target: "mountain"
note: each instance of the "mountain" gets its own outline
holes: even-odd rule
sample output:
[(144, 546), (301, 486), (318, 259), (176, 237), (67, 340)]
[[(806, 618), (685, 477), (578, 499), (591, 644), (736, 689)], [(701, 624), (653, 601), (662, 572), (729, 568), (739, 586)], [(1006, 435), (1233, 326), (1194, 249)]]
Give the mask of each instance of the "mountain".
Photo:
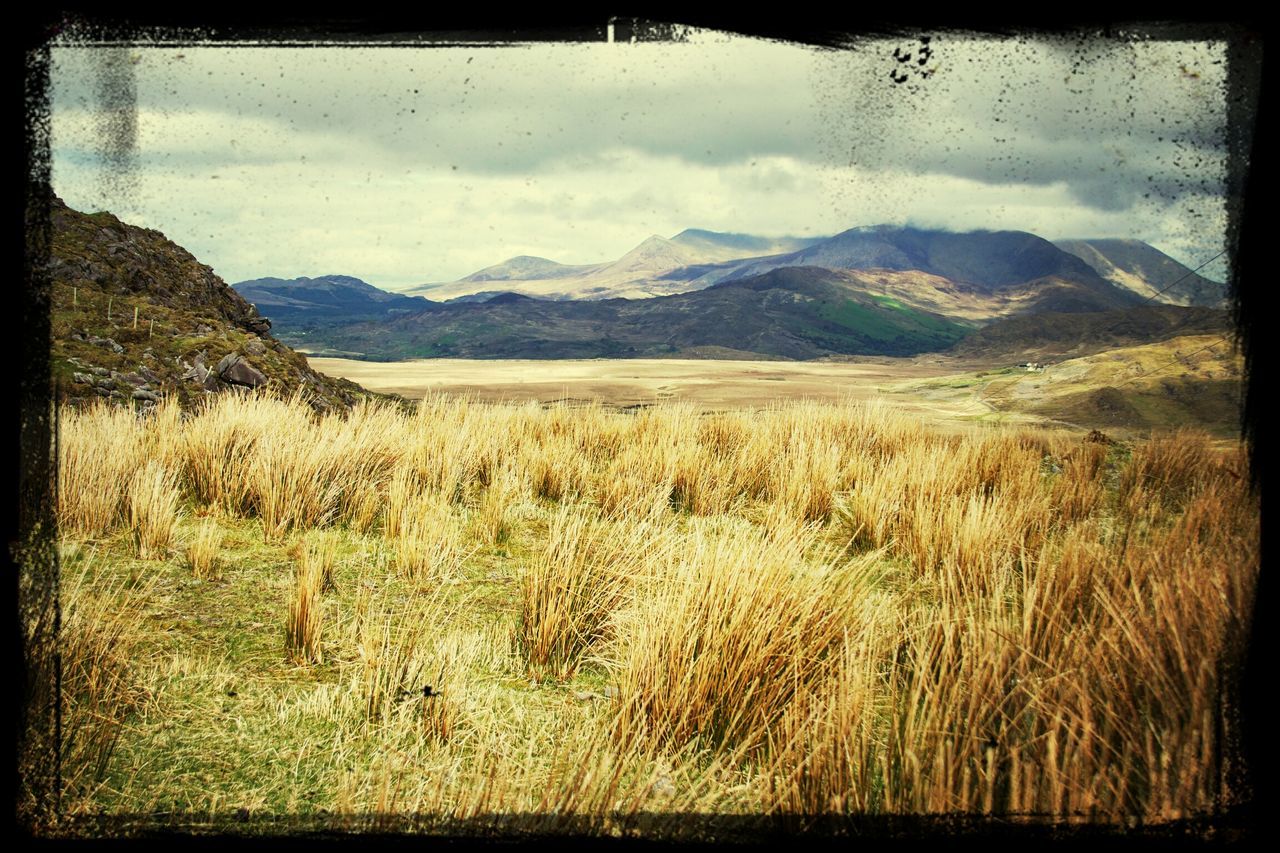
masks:
[[(652, 235), (613, 264), (600, 265), (574, 280), (505, 281), (497, 288), (479, 281), (467, 282), (466, 292), (439, 302), (419, 300), (419, 311), (375, 330), (354, 316), (289, 328), (286, 341), (322, 351), (360, 353), (373, 358), (450, 356), (467, 357), (562, 357), (668, 355), (710, 346), (771, 357), (810, 358), (828, 354), (900, 355), (947, 348), (966, 330), (1005, 318), (1049, 312), (1065, 315), (1120, 311), (1142, 303), (1141, 297), (1102, 278), (1081, 259), (1032, 234), (1014, 231), (957, 233), (887, 226), (852, 229), (829, 238), (809, 240), (792, 252), (732, 261), (692, 264), (656, 273), (650, 271), (720, 252), (767, 249), (779, 244), (748, 236), (685, 231), (670, 240)], [(806, 294), (805, 287), (819, 281), (839, 288), (860, 307), (845, 316), (861, 334), (851, 336), (824, 326), (835, 318), (805, 311), (805, 295), (780, 314), (775, 303), (749, 295), (761, 289)], [(582, 299), (564, 300), (533, 299), (536, 284), (561, 294), (570, 285)], [(642, 290), (647, 299), (609, 297)], [(885, 324), (883, 333), (869, 325), (872, 317)], [(544, 264), (532, 264), (531, 270), (551, 270)], [(681, 311), (699, 315), (693, 323)], [(446, 298), (447, 287), (432, 293)]]
[(571, 265), (561, 264), (544, 258), (522, 255), (483, 269), (462, 278), (461, 282), (522, 281), (532, 281), (548, 279), (567, 278), (583, 274), (595, 269), (602, 265)]
[[(780, 268), (806, 266), (880, 273), (916, 272), (946, 279), (968, 294), (1012, 299), (1013, 290), (1048, 289), (1055, 291), (1059, 311), (1090, 311), (1118, 309), (1141, 301), (1130, 288), (1108, 281), (1086, 261), (1031, 233), (1011, 231), (952, 232), (884, 225), (854, 228), (827, 238), (772, 238), (689, 229), (669, 239), (652, 235), (616, 261), (585, 267), (571, 267), (540, 259), (514, 259), (456, 282), (432, 286), (431, 298), (444, 300), (496, 288), (486, 287), (480, 275), (504, 275), (502, 289), (544, 298), (567, 299), (643, 298), (697, 291), (724, 281), (750, 277)], [(993, 304), (988, 318), (1008, 313)], [(1027, 310), (1047, 310), (1042, 304)]]
[(670, 240), (694, 253), (699, 263), (723, 261), (752, 257), (758, 257), (795, 252), (823, 238), (796, 238), (792, 237), (770, 238), (744, 234), (716, 232), (699, 229), (687, 229)]
[[(1009, 291), (1051, 285), (1057, 290), (1058, 309), (1071, 312), (1113, 310), (1140, 303), (1161, 287), (1190, 272), (1185, 267), (1139, 240), (1084, 240), (1052, 242), (1023, 231), (954, 232), (897, 226), (860, 226), (826, 238), (769, 237), (688, 229), (668, 239), (654, 234), (615, 261), (589, 265), (567, 265), (534, 256), (519, 256), (452, 282), (421, 285), (406, 291), (444, 301), (481, 292), (503, 290), (550, 299), (645, 298), (700, 290), (723, 281), (749, 277), (783, 267), (807, 266), (881, 273), (914, 272), (944, 278), (972, 294), (1010, 298)], [(1226, 287), (1193, 274), (1175, 286), (1162, 302), (1221, 308)], [(1009, 312), (994, 309), (990, 318)]]
[(597, 276), (629, 280), (645, 276), (653, 276), (664, 271), (687, 265), (701, 260), (697, 252), (674, 241), (656, 235), (652, 235), (616, 261), (598, 268)]
[(716, 353), (803, 359), (838, 353), (902, 355), (945, 349), (968, 332), (970, 327), (866, 290), (863, 282), (851, 274), (816, 268), (788, 268), (690, 293), (639, 300), (617, 299), (566, 301), (523, 299), (495, 300), (485, 303), (433, 303), (429, 310), (381, 323), (359, 323), (329, 330), (328, 346), (376, 359), (427, 357), (497, 358), (566, 358), (695, 356), (712, 348)]
[(892, 226), (872, 226), (851, 229), (795, 252), (739, 265), (725, 279), (746, 277), (783, 266), (817, 266), (835, 269), (874, 270), (915, 270), (944, 277), (979, 292), (992, 293), (1029, 282), (1051, 278), (1075, 283), (1115, 306), (1136, 301), (1104, 280), (1087, 263), (1034, 234), (1014, 231), (978, 231), (961, 233)]
[(698, 289), (713, 282), (691, 283), (691, 276), (683, 272), (699, 266), (755, 259), (780, 253), (798, 251), (815, 240), (788, 237), (776, 238), (688, 229), (669, 239), (658, 235), (650, 236), (616, 260), (586, 265), (568, 265), (533, 256), (518, 256), (463, 277), (453, 282), (428, 284), (409, 288), (406, 292), (445, 301), (494, 289), (492, 282), (502, 282), (502, 289), (546, 299), (646, 298)]
[(383, 291), (357, 278), (343, 275), (328, 275), (315, 278), (282, 279), (269, 277), (237, 282), (231, 285), (239, 294), (263, 311), (270, 311), (278, 322), (289, 324), (296, 319), (337, 318), (376, 318), (423, 310), (426, 300), (419, 296), (408, 296)]
[(267, 388), (286, 394), (299, 392), (319, 411), (346, 408), (371, 393), (350, 381), (328, 377), (311, 370), (306, 359), (270, 335), (271, 321), (197, 259), (157, 231), (128, 225), (106, 212), (87, 214), (75, 211), (55, 196), (50, 204), (51, 244), (48, 266), (50, 273), (51, 364), (57, 393), (64, 400), (85, 402), (97, 399), (146, 407), (168, 397), (186, 406), (230, 388)]
[(1203, 277), (1144, 241), (1124, 239), (1055, 240), (1057, 247), (1083, 260), (1103, 278), (1144, 298), (1152, 297), (1167, 304), (1220, 308), (1225, 307), (1228, 295), (1228, 286)]

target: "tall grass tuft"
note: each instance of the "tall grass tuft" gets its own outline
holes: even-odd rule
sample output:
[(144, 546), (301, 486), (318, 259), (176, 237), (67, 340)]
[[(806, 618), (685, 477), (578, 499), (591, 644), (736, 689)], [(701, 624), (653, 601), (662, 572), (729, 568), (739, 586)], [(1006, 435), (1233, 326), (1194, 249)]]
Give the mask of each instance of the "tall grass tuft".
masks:
[(308, 533), (296, 540), (291, 550), (299, 575), (314, 575), (320, 577), (320, 588), (322, 592), (335, 591), (334, 571), (339, 541), (338, 535), (334, 531), (316, 530)]
[(621, 525), (594, 518), (582, 506), (563, 505), (551, 521), (546, 548), (533, 559), (521, 578), (519, 621), (515, 638), (532, 676), (537, 679), (568, 679), (574, 674), (589, 650), (607, 635), (613, 610), (621, 604), (631, 584), (644, 573), (655, 570), (669, 555), (672, 542), (668, 533), (652, 524)]
[(804, 556), (812, 534), (777, 536), (744, 531), (733, 537), (718, 536), (696, 522), (678, 549), (674, 566), (638, 586), (630, 607), (619, 611), (616, 630), (620, 659), (615, 677), (625, 700), (614, 719), (614, 732), (620, 744), (638, 742), (679, 746), (695, 738), (712, 747), (756, 748), (763, 745), (795, 693), (820, 679), (829, 667), (828, 657), (843, 635), (850, 597), (857, 595), (868, 560), (807, 566)]
[(452, 577), (466, 556), (462, 526), (449, 503), (440, 495), (422, 494), (410, 501), (401, 512), (398, 525), (399, 533), (394, 542), (396, 564), (400, 575), (417, 581), (443, 581)]
[(195, 577), (207, 580), (217, 580), (220, 576), (220, 564), (222, 540), (221, 530), (215, 522), (206, 519), (198, 525), (194, 534), (187, 544), (185, 553), (188, 566)]
[(92, 809), (94, 793), (106, 780), (110, 762), (126, 724), (127, 715), (142, 703), (147, 696), (139, 684), (134, 655), (140, 639), (141, 607), (149, 594), (150, 584), (130, 585), (97, 576), (96, 565), (101, 559), (90, 556), (64, 574), (61, 594), (62, 622), (58, 640), (62, 713), (59, 748), (64, 814), (75, 814)]
[(325, 581), (325, 566), (323, 560), (313, 558), (308, 550), (304, 549), (296, 565), (295, 580), (289, 602), (285, 626), (285, 644), (288, 658), (299, 665), (323, 663), (322, 639), (323, 625), (323, 610), (322, 591)]
[(489, 545), (495, 545), (505, 543), (511, 532), (513, 511), (522, 490), (519, 474), (508, 466), (500, 466), (490, 477), (489, 485), (480, 498), (471, 516), (471, 526), (480, 542)]
[(85, 538), (97, 538), (117, 529), (128, 520), (127, 490), (120, 487), (128, 484), (145, 459), (143, 427), (130, 412), (101, 403), (96, 403), (82, 411), (66, 408), (60, 410), (59, 422), (57, 510), (60, 528), (64, 534)]
[(218, 506), (235, 516), (251, 512), (252, 488), (250, 470), (259, 441), (274, 431), (295, 435), (305, 433), (310, 424), (309, 415), (299, 407), (286, 407), (278, 401), (256, 399), (240, 394), (220, 394), (210, 398), (195, 411), (193, 418), (185, 423), (179, 452), (184, 461), (182, 475), (196, 502)]
[(304, 529), (327, 524), (336, 517), (343, 486), (327, 469), (332, 458), (328, 444), (319, 430), (307, 429), (300, 435), (292, 435), (283, 431), (270, 433), (260, 441), (249, 469), (253, 505), (262, 522), (267, 541), (279, 541), (292, 529)]
[(1134, 451), (1128, 463), (1121, 471), (1117, 497), (1122, 506), (1136, 504), (1135, 497), (1142, 494), (1153, 495), (1172, 509), (1180, 509), (1207, 480), (1215, 469), (1215, 457), (1206, 434), (1184, 429), (1170, 434), (1156, 435)]
[(169, 546), (173, 543), (178, 519), (179, 494), (175, 475), (160, 462), (150, 461), (134, 474), (128, 486), (129, 521), (139, 559), (160, 559), (166, 556)]

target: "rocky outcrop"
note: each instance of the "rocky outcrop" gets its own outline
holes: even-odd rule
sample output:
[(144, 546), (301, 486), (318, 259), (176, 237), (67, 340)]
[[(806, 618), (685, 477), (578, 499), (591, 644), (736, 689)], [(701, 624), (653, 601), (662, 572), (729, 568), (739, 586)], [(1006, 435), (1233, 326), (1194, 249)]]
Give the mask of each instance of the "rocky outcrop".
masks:
[(228, 354), (221, 359), (217, 366), (216, 371), (219, 377), (227, 383), (251, 388), (256, 388), (267, 384), (267, 377), (256, 369), (241, 356), (236, 354)]
[(343, 410), (370, 393), (351, 382), (315, 373), (302, 356), (270, 336), (271, 322), (198, 259), (157, 231), (128, 225), (109, 213), (80, 214), (55, 197), (50, 212), (52, 235), (49, 262), (53, 369), (56, 388), (65, 400), (105, 398), (123, 404), (149, 406), (168, 397), (192, 406), (211, 394), (237, 389), (260, 393), (301, 391), (317, 411)]

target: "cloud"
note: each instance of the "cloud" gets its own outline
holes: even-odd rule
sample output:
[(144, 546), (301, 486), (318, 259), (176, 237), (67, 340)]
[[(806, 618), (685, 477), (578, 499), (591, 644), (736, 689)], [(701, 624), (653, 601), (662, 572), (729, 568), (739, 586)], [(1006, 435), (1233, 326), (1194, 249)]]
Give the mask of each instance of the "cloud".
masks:
[[(137, 48), (138, 105), (169, 116), (217, 116), (232, 122), (243, 116), (270, 118), (281, 131), (305, 140), (314, 134), (340, 132), (361, 147), (377, 148), (383, 157), (411, 165), (449, 164), (472, 171), (515, 172), (532, 170), (565, 157), (620, 145), (704, 163), (726, 163), (759, 153), (817, 157), (807, 93), (810, 67), (818, 52), (759, 41), (741, 40), (725, 45), (550, 45), (526, 48), (325, 50), (274, 48)], [(59, 49), (54, 68), (55, 109), (94, 109), (91, 95), (96, 67), (91, 49)]]
[[(696, 44), (564, 45), (430, 49), (131, 47), (136, 119), (135, 180), (128, 195), (103, 182), (99, 49), (56, 48), (52, 72), (54, 187), (74, 207), (111, 210), (125, 219), (162, 230), (232, 281), (265, 275), (350, 273), (384, 286), (453, 279), (516, 254), (542, 255), (569, 264), (614, 259), (653, 232), (670, 236), (689, 226), (775, 236), (830, 234), (855, 225), (912, 220), (959, 229), (1017, 227), (1051, 237), (1130, 236), (1195, 254), (1222, 244), (1225, 105), (1222, 45), (1181, 42), (993, 40), (942, 34), (933, 39), (925, 67), (918, 64), (921, 45), (910, 40), (862, 40), (846, 51), (820, 50), (760, 40), (702, 35)], [(913, 55), (908, 82), (892, 84), (895, 47)]]

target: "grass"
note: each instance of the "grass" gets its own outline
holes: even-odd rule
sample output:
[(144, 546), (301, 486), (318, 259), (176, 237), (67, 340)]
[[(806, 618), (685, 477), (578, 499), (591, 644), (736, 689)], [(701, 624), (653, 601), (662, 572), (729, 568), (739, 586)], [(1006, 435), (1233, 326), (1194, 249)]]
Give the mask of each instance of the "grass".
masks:
[(218, 580), (220, 572), (222, 533), (217, 524), (210, 520), (204, 520), (199, 526), (186, 547), (186, 555), (187, 563), (195, 577), (206, 580)]
[(1089, 443), (1073, 433), (1004, 429), (941, 432), (879, 406), (798, 404), (707, 415), (678, 404), (630, 413), (427, 398), (414, 416), (375, 406), (320, 418), (299, 402), (222, 397), (186, 418), (166, 409), (141, 420), (100, 407), (61, 414), (63, 609), (64, 718), (75, 735), (65, 752), (61, 834), (93, 833), (78, 815), (164, 815), (187, 828), (235, 816), (289, 815), (335, 829), (500, 832), (523, 830), (673, 838), (723, 834), (717, 816), (794, 817), (961, 813), (1150, 823), (1215, 812), (1243, 796), (1232, 787), (1234, 716), (1225, 704), (1230, 667), (1238, 658), (1259, 560), (1259, 505), (1243, 484), (1243, 455), (1185, 430), (1126, 446)]
[(302, 665), (322, 662), (323, 654), (321, 644), (324, 623), (321, 598), (325, 585), (327, 552), (305, 548), (299, 552), (299, 559), (295, 574), (295, 583), (286, 618), (285, 629), (285, 645), (291, 660)]
[(165, 556), (170, 545), (174, 541), (178, 518), (177, 506), (179, 497), (174, 474), (163, 465), (153, 460), (148, 462), (134, 474), (127, 491), (129, 508), (128, 519), (129, 527), (133, 534), (138, 554), (141, 559), (157, 559)]

